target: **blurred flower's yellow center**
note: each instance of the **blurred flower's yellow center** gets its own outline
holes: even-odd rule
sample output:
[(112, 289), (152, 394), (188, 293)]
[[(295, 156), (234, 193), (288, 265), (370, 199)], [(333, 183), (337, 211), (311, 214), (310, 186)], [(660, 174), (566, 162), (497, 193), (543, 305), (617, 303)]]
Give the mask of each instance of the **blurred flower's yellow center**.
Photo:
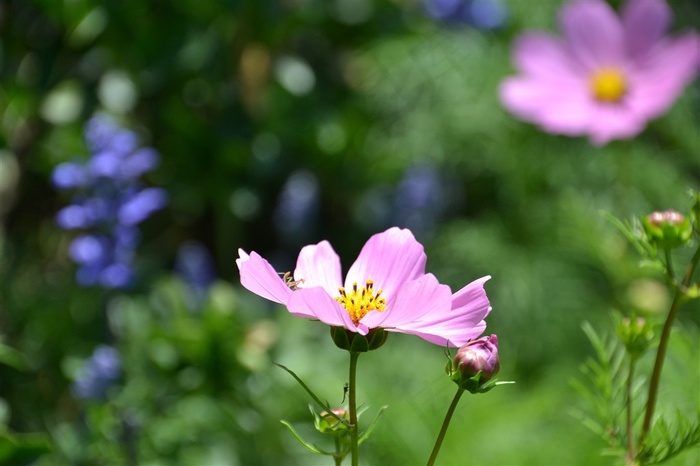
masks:
[(593, 93), (596, 99), (605, 102), (616, 102), (620, 100), (627, 91), (627, 81), (624, 74), (620, 70), (610, 67), (602, 68), (593, 74), (590, 81)]
[(345, 307), (352, 320), (355, 325), (370, 311), (374, 310), (379, 311), (384, 311), (386, 306), (386, 300), (380, 297), (382, 290), (380, 289), (375, 292), (373, 288), (373, 280), (368, 279), (364, 287), (358, 289), (357, 283), (353, 283), (352, 291), (346, 292), (344, 287), (339, 288), (340, 296), (335, 298), (339, 303)]

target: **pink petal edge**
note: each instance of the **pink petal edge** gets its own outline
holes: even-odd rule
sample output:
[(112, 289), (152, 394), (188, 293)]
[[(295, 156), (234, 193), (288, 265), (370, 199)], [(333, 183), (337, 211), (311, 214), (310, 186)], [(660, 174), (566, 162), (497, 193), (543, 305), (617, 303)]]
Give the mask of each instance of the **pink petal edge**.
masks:
[(236, 262), (240, 272), (240, 280), (242, 285), (250, 291), (264, 298), (277, 303), (286, 304), (292, 292), (292, 291), (284, 282), (280, 276), (267, 261), (254, 251), (249, 254), (239, 248), (239, 257)]

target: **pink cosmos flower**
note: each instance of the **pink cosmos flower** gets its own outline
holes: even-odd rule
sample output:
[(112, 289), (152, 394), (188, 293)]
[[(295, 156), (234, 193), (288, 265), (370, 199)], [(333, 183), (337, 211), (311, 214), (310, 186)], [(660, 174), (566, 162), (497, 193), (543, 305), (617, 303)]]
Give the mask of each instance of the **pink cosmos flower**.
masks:
[(547, 132), (572, 136), (587, 134), (594, 145), (603, 145), (613, 139), (630, 138), (641, 132), (648, 121), (665, 113), (700, 67), (700, 37), (691, 31), (675, 38), (665, 35), (672, 18), (672, 12), (664, 0), (628, 0), (619, 18), (604, 0), (575, 0), (563, 6), (560, 15), (560, 26), (565, 36), (561, 38), (538, 32), (526, 33), (517, 40), (514, 49), (514, 63), (521, 75), (505, 79), (500, 88), (500, 100), (507, 109), (520, 118), (538, 125)]
[(440, 284), (433, 275), (425, 272), (426, 257), (423, 247), (409, 230), (394, 227), (370, 237), (342, 282), (340, 260), (328, 241), (303, 247), (299, 255), (294, 274), (279, 274), (268, 262), (255, 252), (248, 254), (240, 248), (238, 261), (242, 286), (264, 298), (285, 305), (292, 315), (319, 320), (328, 325), (340, 327), (364, 335), (374, 328), (417, 335), (433, 344), (459, 346), (482, 334), (487, 324), (483, 320), (490, 311), (491, 307), (483, 286), (490, 276), (481, 277), (453, 294), (447, 285)]

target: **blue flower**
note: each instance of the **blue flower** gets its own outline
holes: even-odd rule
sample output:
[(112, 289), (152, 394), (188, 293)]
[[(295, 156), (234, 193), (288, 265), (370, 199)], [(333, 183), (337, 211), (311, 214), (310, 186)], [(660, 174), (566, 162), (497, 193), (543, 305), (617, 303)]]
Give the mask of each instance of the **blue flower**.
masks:
[(395, 191), (393, 200), (392, 219), (393, 224), (411, 229), (417, 235), (421, 236), (431, 234), (439, 220), (441, 220), (445, 212), (446, 192), (446, 183), (435, 168), (428, 164), (409, 167), (405, 172)]
[(176, 260), (175, 269), (176, 274), (183, 280), (188, 287), (188, 293), (186, 297), (186, 302), (188, 307), (193, 310), (201, 309), (206, 299), (210, 285), (215, 281), (217, 277), (213, 258), (205, 246), (195, 241), (187, 241), (181, 245), (178, 251)]
[(88, 400), (105, 400), (108, 390), (117, 382), (121, 374), (122, 365), (120, 353), (114, 348), (106, 345), (100, 345), (94, 351), (90, 358), (87, 359), (79, 371), (72, 387), (72, 392), (76, 398)]
[(496, 29), (504, 25), (508, 18), (508, 11), (506, 6), (502, 0), (424, 0), (423, 4), (428, 15), (438, 20), (448, 24), (465, 24), (470, 25), (479, 29), (489, 30)]
[(273, 222), (281, 237), (296, 242), (304, 242), (313, 232), (317, 225), (320, 208), (320, 189), (319, 182), (315, 174), (307, 170), (297, 170), (290, 175), (285, 183), (279, 196), (278, 202), (273, 214)]
[(130, 285), (133, 280), (133, 260), (140, 237), (137, 225), (167, 204), (167, 194), (162, 188), (143, 187), (138, 177), (158, 167), (159, 154), (152, 148), (139, 148), (137, 138), (134, 133), (119, 126), (108, 116), (100, 114), (91, 119), (85, 126), (84, 136), (92, 157), (84, 163), (68, 162), (57, 165), (52, 175), (52, 183), (59, 189), (76, 191), (71, 204), (57, 212), (56, 222), (61, 228), (69, 230), (78, 229), (86, 233), (75, 238), (70, 247), (70, 256), (79, 266), (75, 277), (82, 286), (96, 285), (108, 288), (122, 288)]

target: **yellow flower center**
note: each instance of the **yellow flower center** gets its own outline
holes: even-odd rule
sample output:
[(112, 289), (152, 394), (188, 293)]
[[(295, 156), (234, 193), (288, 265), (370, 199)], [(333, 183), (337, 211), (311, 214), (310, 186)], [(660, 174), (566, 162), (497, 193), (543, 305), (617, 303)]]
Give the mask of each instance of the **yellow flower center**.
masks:
[(627, 91), (627, 81), (625, 75), (618, 69), (610, 67), (605, 67), (595, 72), (591, 77), (590, 81), (592, 92), (597, 100), (607, 102), (618, 102)]
[(347, 292), (343, 287), (339, 288), (340, 295), (334, 299), (344, 306), (355, 325), (370, 311), (375, 310), (380, 312), (385, 310), (386, 304), (385, 298), (380, 297), (382, 290), (380, 289), (375, 292), (373, 288), (373, 280), (368, 279), (364, 287), (358, 289), (358, 284), (354, 283), (351, 291)]

